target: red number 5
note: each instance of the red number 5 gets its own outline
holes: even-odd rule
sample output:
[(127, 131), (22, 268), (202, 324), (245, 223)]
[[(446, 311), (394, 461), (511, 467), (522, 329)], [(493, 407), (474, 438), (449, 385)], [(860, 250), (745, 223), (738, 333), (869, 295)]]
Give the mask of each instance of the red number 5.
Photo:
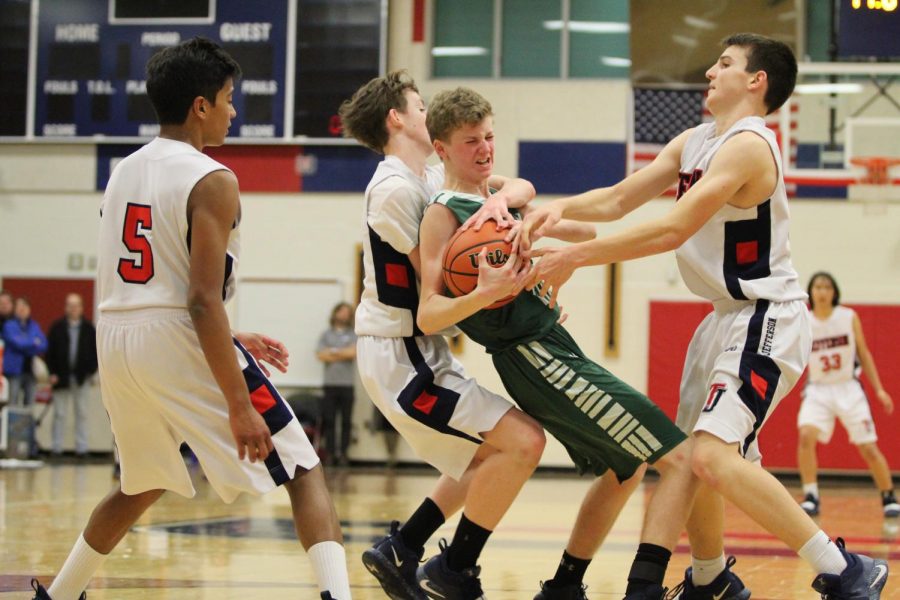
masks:
[(118, 273), (123, 280), (128, 283), (145, 284), (153, 277), (154, 272), (152, 248), (150, 242), (147, 238), (145, 232), (152, 229), (151, 207), (147, 205), (128, 203), (125, 217), (123, 233), (123, 242), (130, 252), (141, 255), (139, 260), (120, 258), (118, 265)]

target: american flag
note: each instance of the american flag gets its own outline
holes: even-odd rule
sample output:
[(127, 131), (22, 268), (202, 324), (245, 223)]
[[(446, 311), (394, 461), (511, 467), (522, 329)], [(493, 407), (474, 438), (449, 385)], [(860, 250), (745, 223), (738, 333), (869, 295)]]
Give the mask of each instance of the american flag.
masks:
[[(714, 120), (705, 105), (706, 90), (693, 89), (635, 88), (633, 92), (633, 128), (629, 154), (629, 173), (633, 173), (653, 161), (666, 144), (686, 129)], [(767, 126), (775, 131), (778, 140), (781, 141), (779, 115), (778, 110), (766, 117)], [(674, 196), (676, 191), (674, 186), (666, 192), (666, 196)], [(791, 122), (791, 127), (796, 127), (795, 117)], [(792, 147), (792, 161), (795, 155), (795, 148)], [(793, 191), (789, 185), (788, 190), (790, 196)]]

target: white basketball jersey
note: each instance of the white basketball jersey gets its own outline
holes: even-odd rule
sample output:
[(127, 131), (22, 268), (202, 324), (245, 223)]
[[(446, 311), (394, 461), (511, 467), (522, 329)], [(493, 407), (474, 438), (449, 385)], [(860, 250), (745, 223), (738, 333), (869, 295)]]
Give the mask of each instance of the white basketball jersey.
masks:
[(365, 197), (366, 208), (364, 223), (364, 287), (361, 300), (356, 312), (355, 330), (357, 334), (382, 337), (406, 337), (423, 334), (415, 324), (419, 300), (419, 280), (408, 256), (419, 244), (418, 231), (429, 198), (441, 188), (444, 177), (443, 166), (427, 166), (424, 177), (419, 177), (397, 156), (387, 156), (379, 164), (366, 190)]
[[(227, 168), (186, 143), (169, 139), (157, 138), (120, 162), (113, 170), (100, 207), (101, 217), (98, 256), (98, 305), (100, 311), (128, 310), (154, 307), (187, 308), (190, 265), (190, 230), (187, 219), (187, 204), (189, 196), (196, 184), (209, 173)], [(223, 301), (232, 297), (239, 252), (238, 222), (230, 233), (227, 250), (225, 278), (222, 289)]]
[(809, 366), (809, 383), (838, 383), (853, 380), (856, 374), (856, 345), (853, 327), (854, 310), (839, 305), (834, 307), (833, 312), (827, 320), (821, 320), (811, 313), (812, 347)]
[(791, 263), (789, 237), (789, 210), (778, 146), (774, 134), (760, 117), (747, 117), (738, 121), (723, 135), (716, 137), (715, 123), (702, 124), (690, 135), (682, 152), (678, 191), (679, 199), (704, 174), (719, 148), (731, 137), (743, 131), (751, 131), (761, 136), (769, 145), (778, 170), (777, 185), (771, 197), (757, 206), (745, 209), (726, 204), (687, 241), (676, 252), (679, 269), (686, 284), (691, 291), (712, 301), (723, 299), (786, 301), (805, 299), (806, 295), (798, 283), (798, 276)]

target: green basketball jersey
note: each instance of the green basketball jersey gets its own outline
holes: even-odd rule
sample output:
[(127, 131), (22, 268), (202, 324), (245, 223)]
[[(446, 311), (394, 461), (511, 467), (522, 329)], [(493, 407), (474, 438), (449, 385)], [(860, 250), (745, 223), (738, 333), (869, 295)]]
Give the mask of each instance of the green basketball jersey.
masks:
[[(559, 309), (550, 309), (547, 303), (540, 296), (540, 288), (536, 287), (530, 292), (526, 290), (521, 293), (511, 302), (499, 308), (480, 311), (457, 324), (466, 335), (486, 348), (489, 353), (500, 352), (508, 348), (537, 339), (541, 338), (553, 329), (559, 318)], [(461, 224), (481, 208), (484, 201), (480, 196), (458, 192), (440, 191), (432, 197), (429, 204), (437, 203), (445, 206), (451, 210)], [(518, 212), (513, 209), (511, 213), (520, 218)]]

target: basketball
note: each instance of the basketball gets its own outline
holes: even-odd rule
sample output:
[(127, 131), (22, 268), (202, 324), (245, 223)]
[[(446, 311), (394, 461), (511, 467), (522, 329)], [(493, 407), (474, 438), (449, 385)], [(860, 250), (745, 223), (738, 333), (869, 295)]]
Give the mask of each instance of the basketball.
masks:
[[(478, 279), (478, 256), (482, 249), (487, 248), (486, 260), (493, 267), (499, 267), (505, 264), (512, 250), (512, 244), (505, 241), (506, 231), (497, 229), (497, 223), (489, 219), (478, 232), (471, 228), (465, 230), (459, 229), (448, 242), (443, 261), (443, 279), (451, 294), (456, 297), (468, 294), (476, 287)], [(504, 306), (516, 297), (512, 295), (501, 299), (484, 308), (495, 309)]]

